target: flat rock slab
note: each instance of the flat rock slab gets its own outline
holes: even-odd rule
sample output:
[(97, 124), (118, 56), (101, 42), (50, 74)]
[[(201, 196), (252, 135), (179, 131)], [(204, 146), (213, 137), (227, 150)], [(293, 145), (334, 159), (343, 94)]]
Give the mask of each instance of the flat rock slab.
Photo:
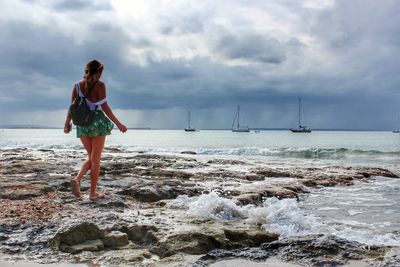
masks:
[(13, 181), (8, 182), (3, 182), (0, 186), (0, 198), (15, 200), (19, 200), (28, 199), (33, 197), (37, 197), (47, 193), (53, 191), (53, 188), (46, 183), (25, 182)]

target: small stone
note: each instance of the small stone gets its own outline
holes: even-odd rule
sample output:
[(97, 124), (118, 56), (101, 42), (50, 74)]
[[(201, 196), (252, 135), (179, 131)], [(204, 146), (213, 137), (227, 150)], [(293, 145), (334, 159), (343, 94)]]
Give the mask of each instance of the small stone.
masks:
[(81, 244), (88, 240), (94, 240), (103, 238), (103, 233), (95, 224), (87, 222), (80, 223), (74, 224), (71, 226), (67, 226), (64, 228), (60, 229), (58, 233), (49, 241), (50, 246), (55, 248), (59, 248), (59, 249), (63, 246), (72, 246), (76, 245)]
[(112, 248), (124, 246), (128, 244), (129, 243), (128, 236), (126, 233), (123, 233), (119, 231), (113, 231), (107, 234), (106, 234), (103, 240), (105, 246), (108, 247), (112, 247)]
[(132, 226), (122, 228), (121, 231), (127, 233), (129, 240), (141, 245), (149, 245), (153, 244), (158, 241), (158, 238), (153, 234), (158, 231), (156, 227), (155, 226), (145, 225), (130, 225)]

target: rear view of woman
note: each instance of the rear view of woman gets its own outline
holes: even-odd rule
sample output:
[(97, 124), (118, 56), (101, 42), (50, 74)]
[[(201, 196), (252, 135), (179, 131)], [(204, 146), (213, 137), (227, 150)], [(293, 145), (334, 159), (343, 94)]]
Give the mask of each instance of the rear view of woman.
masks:
[[(80, 195), (80, 187), (83, 176), (90, 170), (90, 200), (95, 200), (104, 197), (104, 193), (97, 192), (96, 188), (99, 179), (101, 154), (105, 143), (106, 136), (111, 134), (114, 122), (121, 132), (126, 132), (127, 128), (116, 118), (111, 109), (107, 104), (105, 84), (99, 80), (102, 74), (104, 67), (98, 60), (91, 60), (86, 66), (84, 71), (85, 75), (83, 80), (75, 84), (72, 93), (72, 102), (79, 96), (85, 96), (89, 109), (95, 111), (95, 116), (92, 122), (87, 126), (77, 126), (77, 136), (81, 141), (87, 152), (88, 156), (76, 177), (71, 182), (72, 193), (78, 198)], [(64, 132), (68, 134), (71, 130), (71, 116), (69, 111), (65, 123)]]

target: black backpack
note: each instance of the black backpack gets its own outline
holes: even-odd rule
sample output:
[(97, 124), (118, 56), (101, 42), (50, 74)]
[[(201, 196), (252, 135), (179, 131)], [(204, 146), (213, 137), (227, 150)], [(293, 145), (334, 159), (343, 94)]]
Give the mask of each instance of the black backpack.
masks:
[(94, 119), (95, 115), (95, 111), (90, 110), (86, 102), (86, 98), (94, 87), (97, 82), (98, 81), (96, 81), (84, 96), (79, 96), (79, 94), (77, 91), (77, 96), (76, 98), (70, 106), (69, 110), (72, 121), (74, 125), (79, 126), (88, 126)]

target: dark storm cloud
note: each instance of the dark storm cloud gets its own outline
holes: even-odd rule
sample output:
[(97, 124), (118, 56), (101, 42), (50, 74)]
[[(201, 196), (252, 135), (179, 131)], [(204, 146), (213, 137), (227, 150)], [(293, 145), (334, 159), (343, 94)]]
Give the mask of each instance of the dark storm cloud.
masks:
[[(391, 129), (399, 112), (400, 90), (399, 64), (400, 60), (400, 29), (399, 6), (396, 1), (375, 2), (371, 1), (337, 1), (334, 6), (319, 10), (308, 9), (296, 2), (289, 10), (293, 16), (299, 16), (298, 34), (283, 34), (278, 27), (275, 32), (259, 31), (251, 24), (236, 22), (230, 12), (242, 5), (239, 0), (231, 10), (226, 10), (226, 17), (232, 20), (233, 26), (214, 22), (212, 12), (190, 12), (184, 15), (180, 12), (166, 12), (147, 24), (142, 24), (143, 29), (134, 25), (133, 29), (102, 16), (82, 22), (84, 30), (80, 35), (68, 33), (60, 25), (26, 20), (1, 20), (0, 25), (0, 53), (2, 57), (0, 64), (0, 110), (1, 114), (10, 113), (42, 111), (44, 121), (48, 112), (67, 108), (73, 83), (82, 77), (83, 66), (89, 59), (98, 58), (105, 64), (104, 80), (108, 88), (108, 97), (112, 108), (141, 111), (143, 115), (138, 121), (147, 125), (128, 125), (132, 126), (183, 127), (186, 120), (186, 111), (191, 108), (196, 126), (203, 128), (229, 128), (238, 104), (242, 105), (243, 123), (253, 127), (292, 127), (297, 125), (298, 96), (303, 98), (304, 124), (318, 128)], [(96, 3), (104, 3), (105, 10), (110, 10), (107, 2), (71, 1), (58, 1), (52, 7), (64, 14), (79, 12), (86, 15), (87, 9), (100, 10)], [(191, 54), (185, 54), (188, 43), (181, 43), (182, 39), (192, 40), (188, 47), (196, 47)], [(263, 10), (264, 1), (255, 1), (254, 5)], [(278, 2), (283, 9), (290, 4)], [(0, 124), (9, 123), (4, 116)], [(202, 44), (198, 50), (197, 44)]]
[(286, 60), (286, 54), (285, 47), (276, 39), (267, 36), (263, 36), (256, 34), (240, 34), (240, 36), (235, 36), (231, 34), (227, 33), (221, 37), (218, 41), (216, 45), (216, 52), (220, 52), (225, 56), (232, 59), (247, 59), (266, 63), (277, 64), (281, 63)]
[[(26, 23), (8, 23), (0, 27), (0, 34), (8, 41), (0, 43), (0, 52), (3, 56), (0, 68), (0, 84), (3, 97), (17, 99), (18, 106), (11, 102), (4, 103), (4, 108), (23, 110), (36, 109), (55, 109), (65, 107), (66, 102), (65, 95), (70, 96), (70, 90), (74, 81), (79, 80), (82, 76), (84, 62), (94, 58), (100, 58), (106, 64), (119, 66), (123, 61), (127, 48), (125, 44), (129, 43), (129, 38), (119, 28), (99, 23), (90, 24), (90, 31), (94, 36), (83, 43), (77, 43), (71, 38), (66, 37), (61, 33), (48, 27), (42, 27)], [(58, 87), (52, 92), (50, 87)]]

